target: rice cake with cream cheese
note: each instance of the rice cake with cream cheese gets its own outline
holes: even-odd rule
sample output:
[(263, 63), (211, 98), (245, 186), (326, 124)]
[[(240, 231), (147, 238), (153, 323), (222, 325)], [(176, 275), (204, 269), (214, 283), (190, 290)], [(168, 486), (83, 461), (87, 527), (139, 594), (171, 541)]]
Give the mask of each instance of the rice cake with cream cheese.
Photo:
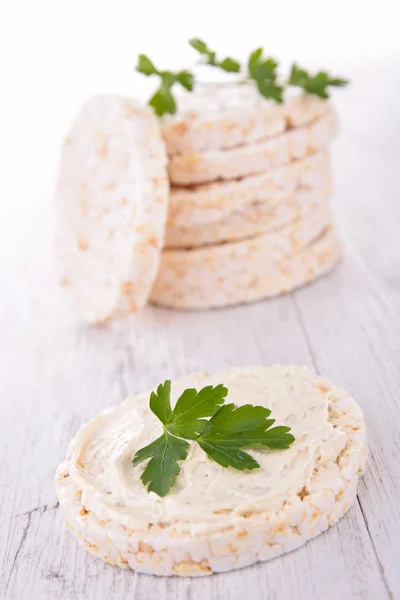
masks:
[(306, 94), (292, 88), (285, 90), (283, 105), (262, 96), (252, 82), (246, 84), (233, 82), (203, 82), (196, 85), (194, 93), (190, 93), (183, 90), (177, 93), (178, 112), (174, 115), (167, 115), (162, 120), (162, 131), (169, 155), (190, 153), (200, 151), (225, 148), (252, 143), (261, 139), (281, 134), (289, 128), (302, 126), (310, 123), (327, 113), (330, 106), (328, 102), (314, 95)]
[(347, 511), (356, 498), (357, 483), (367, 464), (367, 451), (364, 419), (360, 408), (348, 393), (303, 367), (291, 366), (255, 367), (222, 369), (214, 374), (196, 373), (172, 383), (172, 400), (176, 400), (184, 388), (223, 384), (228, 388), (227, 400), (237, 405), (252, 404), (268, 407), (277, 423), (289, 425), (296, 439), (289, 449), (280, 451), (247, 450), (260, 465), (259, 469), (246, 472), (222, 467), (213, 461), (192, 440), (187, 459), (180, 464), (181, 471), (171, 492), (163, 498), (148, 492), (140, 480), (141, 469), (132, 467), (131, 462), (136, 451), (160, 435), (162, 425), (149, 408), (149, 393), (129, 398), (123, 403), (104, 412), (82, 427), (69, 446), (67, 458), (57, 469), (56, 490), (65, 521), (72, 535), (91, 554), (111, 564), (145, 573), (160, 575), (199, 576), (236, 569), (267, 560), (300, 547), (338, 521)]

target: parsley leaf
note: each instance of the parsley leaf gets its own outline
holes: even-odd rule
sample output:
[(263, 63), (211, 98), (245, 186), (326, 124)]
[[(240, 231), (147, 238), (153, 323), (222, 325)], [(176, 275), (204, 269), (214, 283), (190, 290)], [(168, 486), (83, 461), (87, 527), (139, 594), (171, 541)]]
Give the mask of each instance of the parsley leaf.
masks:
[(247, 435), (244, 433), (237, 437), (243, 444), (254, 449), (266, 448), (272, 450), (288, 449), (295, 439), (293, 435), (289, 433), (291, 428), (284, 426), (279, 426), (269, 429), (269, 427), (276, 421), (270, 420), (271, 425), (265, 426), (261, 426), (251, 431)]
[(147, 488), (148, 492), (152, 491), (162, 497), (166, 495), (171, 487), (175, 484), (176, 478), (180, 471), (180, 467), (177, 461), (186, 459), (188, 453), (189, 445), (186, 441), (170, 435), (166, 430), (162, 435), (149, 445), (139, 450), (136, 454), (132, 462), (133, 468), (149, 457), (150, 459), (141, 476), (141, 480)]
[(188, 91), (192, 91), (194, 84), (194, 79), (193, 74), (186, 70), (180, 71), (175, 73), (170, 71), (161, 71), (156, 68), (152, 62), (146, 55), (139, 54), (136, 69), (139, 72), (147, 76), (157, 75), (160, 79), (160, 83), (158, 88), (149, 101), (149, 105), (152, 106), (157, 115), (161, 116), (168, 113), (175, 114), (177, 109), (176, 102), (171, 91), (173, 86), (178, 83)]
[(223, 61), (218, 62), (216, 66), (218, 66), (222, 69), (227, 72), (231, 72), (235, 73), (240, 72), (241, 67), (239, 62), (234, 59), (228, 57), (222, 60)]
[(228, 57), (222, 60), (217, 60), (216, 52), (209, 49), (206, 43), (198, 38), (193, 38), (189, 40), (189, 44), (203, 57), (202, 64), (207, 64), (213, 66), (218, 67), (227, 72), (232, 72), (236, 73), (241, 71), (241, 66), (239, 62), (232, 58)]
[(138, 63), (136, 69), (137, 71), (142, 73), (148, 76), (153, 74), (157, 74), (158, 72), (154, 65), (151, 61), (146, 55), (142, 54), (141, 53), (138, 57)]
[(200, 446), (208, 456), (223, 467), (232, 467), (238, 470), (251, 470), (260, 468), (260, 464), (247, 453), (235, 447), (228, 448), (222, 444), (220, 444), (214, 440), (202, 439), (198, 441)]
[(259, 464), (249, 455), (240, 449), (245, 448), (254, 448), (285, 449), (294, 441), (294, 437), (289, 433), (290, 427), (277, 427), (270, 429), (275, 421), (267, 418), (271, 412), (266, 408), (247, 405), (236, 408), (233, 403), (221, 407), (210, 420), (205, 431), (196, 439), (200, 446), (213, 460), (225, 467), (230, 466), (240, 470), (258, 468)]
[(180, 83), (186, 90), (191, 91), (193, 90), (194, 84), (194, 78), (192, 73), (188, 71), (184, 70), (185, 71), (181, 71), (176, 74), (176, 81)]
[(152, 411), (165, 426), (172, 412), (170, 400), (171, 382), (172, 381), (168, 380), (163, 384), (159, 385), (156, 392), (151, 392), (150, 399), (150, 408)]
[(159, 88), (149, 100), (149, 105), (152, 106), (157, 116), (162, 116), (167, 113), (172, 114), (176, 114), (176, 102), (171, 92), (170, 87), (165, 85), (161, 84)]
[(277, 84), (277, 71), (278, 63), (272, 58), (263, 58), (263, 49), (260, 47), (251, 53), (248, 62), (248, 72), (249, 78), (254, 80), (260, 93), (266, 98), (270, 98), (279, 103), (283, 103), (283, 87)]
[(294, 63), (292, 67), (288, 83), (290, 85), (302, 88), (305, 92), (319, 96), (320, 98), (327, 99), (329, 95), (326, 88), (330, 86), (337, 87), (348, 85), (348, 80), (331, 77), (327, 71), (319, 71), (316, 75), (312, 76), (306, 71)]
[(210, 57), (211, 54), (213, 61), (215, 58), (215, 53), (211, 52), (208, 48), (207, 44), (203, 41), (198, 38), (192, 38), (189, 40), (189, 44), (196, 50), (201, 54)]
[(247, 431), (265, 423), (267, 417), (272, 413), (269, 409), (260, 406), (246, 405), (235, 408), (235, 404), (228, 404), (221, 407), (213, 416), (209, 422), (210, 426), (207, 430), (224, 434), (236, 433), (240, 431)]
[(168, 420), (168, 430), (175, 435), (183, 437), (187, 439), (194, 439), (203, 431), (204, 427), (207, 422), (201, 419), (214, 415), (223, 401), (229, 391), (221, 384), (215, 387), (208, 386), (200, 390), (198, 393), (196, 389), (186, 389), (178, 399), (173, 411)]

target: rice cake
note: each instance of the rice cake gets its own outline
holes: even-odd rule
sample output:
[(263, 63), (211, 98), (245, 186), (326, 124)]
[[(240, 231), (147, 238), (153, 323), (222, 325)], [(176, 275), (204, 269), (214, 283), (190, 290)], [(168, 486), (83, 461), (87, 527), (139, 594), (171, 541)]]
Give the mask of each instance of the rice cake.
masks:
[(288, 163), (324, 149), (334, 138), (337, 132), (337, 120), (334, 112), (331, 108), (324, 116), (307, 126), (291, 129), (279, 135), (248, 144), (222, 150), (213, 150), (173, 155), (169, 160), (168, 171), (171, 184), (176, 185), (191, 185), (214, 181), (219, 179), (226, 180), (238, 178), (265, 171)]
[(150, 297), (152, 303), (166, 307), (184, 309), (205, 309), (247, 303), (289, 292), (314, 280), (328, 271), (336, 264), (340, 255), (340, 245), (335, 227), (332, 223), (321, 235), (300, 250), (292, 254), (273, 256), (274, 250), (268, 234), (248, 240), (210, 247), (199, 248), (192, 250), (166, 250), (162, 253), (161, 266)]
[(292, 88), (285, 90), (284, 104), (279, 104), (262, 96), (252, 82), (246, 84), (234, 82), (203, 82), (196, 85), (194, 93), (182, 91), (177, 94), (178, 113), (174, 115), (167, 115), (162, 120), (162, 130), (169, 155), (190, 153), (205, 150), (226, 148), (255, 142), (261, 139), (277, 135), (289, 128), (307, 125), (327, 113), (330, 106), (328, 102), (314, 95), (304, 94)]
[(168, 201), (167, 157), (158, 122), (151, 109), (132, 100), (115, 95), (94, 96), (85, 104), (70, 130), (63, 147), (56, 191), (57, 234), (56, 247), (62, 274), (61, 280), (78, 316), (87, 322), (100, 322), (138, 310), (145, 304), (159, 266), (160, 253), (164, 240)]
[(329, 156), (325, 150), (272, 170), (230, 181), (221, 181), (189, 187), (171, 187), (168, 211), (168, 227), (186, 227), (220, 221), (228, 217), (235, 211), (247, 211), (255, 202), (260, 205), (273, 208), (278, 201), (285, 201), (288, 197), (292, 197), (296, 190), (309, 190), (323, 187), (327, 188), (332, 187), (332, 175)]
[(222, 220), (205, 224), (193, 225), (186, 227), (167, 226), (165, 248), (192, 248), (235, 241), (260, 235), (277, 230), (297, 220), (305, 221), (308, 215), (327, 205), (333, 189), (329, 188), (315, 188), (311, 190), (300, 189), (288, 197), (276, 197), (274, 202), (265, 204), (259, 201), (255, 201), (244, 210), (237, 210)]

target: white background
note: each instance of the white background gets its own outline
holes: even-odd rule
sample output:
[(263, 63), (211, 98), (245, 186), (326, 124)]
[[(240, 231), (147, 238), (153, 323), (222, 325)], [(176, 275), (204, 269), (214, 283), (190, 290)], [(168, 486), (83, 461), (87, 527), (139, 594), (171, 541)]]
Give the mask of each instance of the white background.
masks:
[[(371, 74), (371, 93), (374, 93), (375, 70), (400, 70), (399, 6), (395, 0), (338, 0), (331, 2), (320, 0), (175, 0), (131, 1), (111, 0), (46, 0), (2, 0), (0, 12), (0, 62), (1, 66), (0, 135), (2, 189), (1, 204), (16, 204), (10, 199), (17, 193), (19, 200), (29, 203), (29, 196), (47, 189), (51, 181), (61, 139), (69, 122), (84, 99), (93, 92), (120, 91), (135, 95), (148, 83), (134, 69), (137, 53), (148, 53), (162, 68), (178, 68), (190, 65), (196, 56), (186, 42), (192, 36), (202, 37), (220, 52), (243, 58), (253, 49), (260, 45), (286, 65), (295, 60), (312, 68), (331, 68), (333, 72), (351, 77), (361, 68)], [(384, 103), (386, 94), (399, 94), (398, 79), (389, 80), (388, 88), (379, 90)]]

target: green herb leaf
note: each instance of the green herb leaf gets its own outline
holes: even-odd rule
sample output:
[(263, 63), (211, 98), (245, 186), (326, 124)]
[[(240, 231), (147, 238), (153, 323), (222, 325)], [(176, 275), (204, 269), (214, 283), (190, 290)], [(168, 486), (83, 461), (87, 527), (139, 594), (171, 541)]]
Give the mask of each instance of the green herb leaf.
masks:
[(192, 91), (194, 86), (194, 78), (193, 74), (188, 71), (182, 71), (178, 73), (177, 72), (176, 79), (183, 87), (189, 91)]
[(253, 429), (249, 430), (226, 433), (211, 433), (211, 437), (217, 441), (221, 445), (228, 447), (253, 448), (267, 448), (271, 450), (287, 449), (294, 440), (293, 436), (289, 434), (290, 428), (282, 426), (276, 427), (269, 429), (275, 421), (272, 419), (266, 421), (261, 425)]
[(250, 455), (237, 448), (228, 448), (220, 444), (214, 440), (206, 440), (200, 439), (198, 442), (200, 446), (209, 457), (222, 466), (226, 468), (230, 466), (238, 470), (251, 470), (260, 468), (259, 463), (253, 459)]
[(234, 404), (228, 404), (221, 407), (213, 416), (209, 422), (210, 428), (214, 433), (223, 434), (228, 434), (246, 431), (253, 429), (258, 426), (268, 422), (266, 419), (271, 413), (269, 409), (260, 406), (244, 405), (236, 408)]
[(193, 38), (189, 40), (189, 44), (196, 50), (201, 54), (205, 55), (209, 55), (210, 54), (210, 50), (208, 48), (206, 43), (198, 38)]
[(266, 98), (274, 99), (278, 104), (283, 102), (283, 87), (277, 84), (277, 71), (278, 63), (272, 58), (263, 58), (263, 48), (258, 48), (250, 54), (248, 62), (248, 72), (249, 78), (254, 80), (260, 93)]
[(200, 390), (198, 393), (196, 389), (186, 389), (178, 399), (173, 411), (168, 420), (168, 430), (175, 435), (189, 439), (194, 439), (203, 431), (206, 421), (202, 420), (205, 417), (213, 416), (223, 402), (229, 390), (221, 384), (217, 386), (208, 386)]
[(152, 106), (157, 115), (161, 116), (165, 114), (175, 114), (177, 109), (176, 102), (171, 91), (174, 84), (178, 83), (187, 90), (192, 91), (194, 84), (194, 78), (191, 72), (185, 70), (174, 73), (170, 71), (161, 71), (157, 69), (149, 58), (145, 55), (141, 54), (138, 58), (138, 62), (136, 68), (137, 71), (147, 76), (155, 75), (160, 78), (160, 83), (158, 88), (149, 101), (149, 105)]
[(294, 437), (289, 433), (290, 427), (277, 427), (270, 429), (275, 421), (267, 418), (270, 414), (269, 409), (250, 405), (246, 405), (236, 408), (232, 403), (221, 407), (209, 421), (206, 428), (197, 440), (202, 449), (215, 461), (225, 467), (230, 466), (241, 470), (258, 468), (258, 464), (251, 456), (241, 450), (243, 448), (254, 448), (285, 449), (294, 441)]
[[(258, 430), (253, 430), (247, 438), (244, 433), (241, 437), (241, 442), (246, 443), (246, 447), (257, 448), (265, 447), (271, 450), (287, 449), (295, 440), (294, 436), (289, 433), (291, 428), (284, 426), (279, 426), (269, 429), (260, 427)], [(271, 426), (274, 421), (272, 420)]]
[(278, 64), (273, 58), (263, 58), (263, 48), (260, 47), (251, 53), (248, 62), (248, 70), (250, 77), (256, 80), (264, 78), (275, 80), (277, 76), (276, 71)]
[(170, 400), (171, 382), (172, 381), (168, 380), (163, 383), (165, 384), (160, 384), (157, 389), (157, 392), (151, 392), (150, 399), (150, 408), (152, 411), (165, 426), (172, 412)]
[(160, 437), (150, 444), (137, 452), (132, 462), (134, 467), (141, 463), (144, 459), (151, 458), (141, 476), (141, 480), (147, 488), (148, 492), (152, 491), (162, 497), (164, 497), (175, 483), (177, 477), (180, 471), (180, 467), (178, 461), (186, 459), (188, 451), (189, 445), (186, 441), (175, 437), (165, 431)]
[(241, 67), (239, 62), (229, 57), (226, 58), (217, 64), (222, 69), (227, 72), (233, 72), (235, 73), (240, 72)]
[(292, 67), (288, 83), (290, 85), (302, 88), (305, 92), (316, 95), (321, 98), (326, 99), (329, 97), (327, 89), (329, 86), (336, 87), (344, 86), (348, 84), (348, 80), (342, 79), (335, 77), (331, 77), (327, 71), (319, 71), (316, 75), (312, 76), (306, 71), (294, 63)]
[(152, 106), (156, 114), (160, 117), (167, 113), (172, 114), (176, 114), (176, 102), (171, 92), (171, 88), (160, 84), (159, 89), (155, 93), (149, 100), (149, 105)]
[(138, 62), (136, 68), (137, 71), (144, 74), (148, 76), (159, 73), (151, 61), (146, 55), (142, 54), (141, 53), (138, 57)]
[(267, 80), (261, 80), (257, 82), (257, 87), (262, 96), (274, 100), (279, 104), (283, 103), (283, 88), (274, 84), (274, 83)]
[(197, 38), (193, 38), (189, 40), (189, 44), (203, 57), (202, 63), (217, 67), (222, 69), (228, 72), (240, 72), (241, 66), (239, 62), (234, 59), (230, 57), (220, 60), (218, 60), (216, 56), (216, 52), (211, 50), (204, 41)]

